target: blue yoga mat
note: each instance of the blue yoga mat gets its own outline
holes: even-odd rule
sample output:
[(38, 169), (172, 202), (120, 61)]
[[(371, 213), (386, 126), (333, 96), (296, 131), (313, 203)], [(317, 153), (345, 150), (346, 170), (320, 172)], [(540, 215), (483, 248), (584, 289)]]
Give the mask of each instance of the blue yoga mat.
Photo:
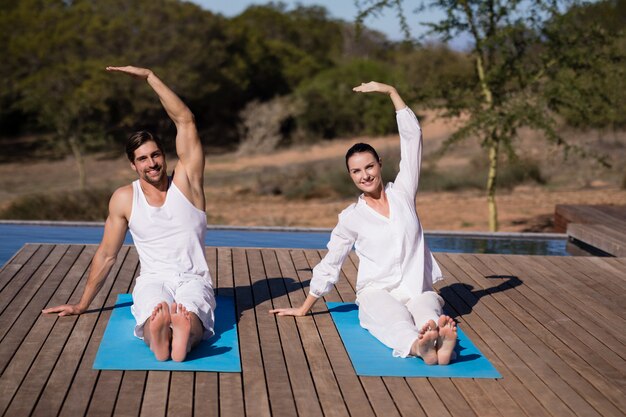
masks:
[(190, 352), (184, 362), (177, 362), (170, 360), (162, 362), (157, 361), (145, 342), (133, 335), (135, 320), (131, 312), (132, 298), (131, 294), (119, 294), (101, 342), (93, 365), (93, 369), (114, 370), (145, 370), (241, 372), (237, 330), (234, 302), (232, 297), (216, 296), (217, 306), (215, 313), (215, 334), (212, 338), (203, 341)]
[(392, 356), (392, 350), (380, 342), (366, 330), (360, 326), (358, 316), (358, 307), (353, 303), (326, 302), (330, 313), (348, 353), (357, 375), (364, 376), (430, 377), (485, 378), (502, 378), (499, 373), (474, 345), (466, 335), (458, 327), (458, 340), (456, 349), (457, 359), (447, 366), (427, 365), (419, 358), (400, 358)]

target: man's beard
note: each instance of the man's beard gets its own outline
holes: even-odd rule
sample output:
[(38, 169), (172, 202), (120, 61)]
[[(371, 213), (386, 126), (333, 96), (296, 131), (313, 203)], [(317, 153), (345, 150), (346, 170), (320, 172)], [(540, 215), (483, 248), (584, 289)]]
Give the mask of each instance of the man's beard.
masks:
[(157, 166), (149, 170), (158, 170), (158, 177), (156, 177), (156, 179), (148, 174), (148, 170), (144, 172), (143, 179), (147, 182), (153, 185), (159, 185), (161, 182), (165, 172), (162, 166)]

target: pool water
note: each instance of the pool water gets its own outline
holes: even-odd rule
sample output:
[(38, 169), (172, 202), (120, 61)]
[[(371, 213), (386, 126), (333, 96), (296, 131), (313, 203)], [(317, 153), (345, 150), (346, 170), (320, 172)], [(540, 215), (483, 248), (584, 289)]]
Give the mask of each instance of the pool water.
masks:
[[(470, 237), (461, 235), (426, 233), (426, 241), (433, 252), (517, 254), (569, 256), (566, 248), (567, 240), (563, 238), (546, 238), (535, 236), (531, 238)], [(4, 264), (26, 243), (63, 243), (96, 244), (100, 242), (103, 232), (103, 226), (69, 226), (18, 224), (0, 224), (0, 265)], [(325, 249), (330, 235), (330, 231), (293, 231), (222, 229), (208, 229), (206, 236), (206, 244), (210, 246), (237, 247)], [(132, 239), (128, 233), (124, 243), (132, 245)]]

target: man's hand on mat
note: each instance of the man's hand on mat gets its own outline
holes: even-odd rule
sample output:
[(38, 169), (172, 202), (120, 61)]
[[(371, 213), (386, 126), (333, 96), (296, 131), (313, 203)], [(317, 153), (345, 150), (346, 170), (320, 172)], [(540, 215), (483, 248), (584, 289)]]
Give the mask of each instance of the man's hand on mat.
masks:
[(298, 317), (306, 315), (306, 311), (303, 311), (302, 308), (280, 308), (278, 309), (274, 309), (269, 311), (270, 314), (275, 314), (279, 316), (298, 316)]
[(152, 72), (151, 70), (145, 68), (141, 68), (132, 66), (116, 67), (108, 66), (105, 70), (112, 72), (119, 72), (127, 74), (132, 76), (136, 78), (145, 79), (149, 77)]
[(42, 314), (58, 313), (58, 316), (62, 316), (77, 315), (81, 314), (86, 310), (76, 305), (72, 305), (67, 304), (63, 305), (52, 307), (42, 310)]

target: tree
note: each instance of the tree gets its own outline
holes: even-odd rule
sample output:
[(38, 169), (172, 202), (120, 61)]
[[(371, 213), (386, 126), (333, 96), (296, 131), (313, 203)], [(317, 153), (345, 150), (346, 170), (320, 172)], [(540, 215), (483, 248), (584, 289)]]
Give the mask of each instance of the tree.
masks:
[[(499, 155), (505, 150), (510, 159), (516, 158), (515, 141), (519, 128), (528, 127), (540, 131), (549, 142), (563, 147), (565, 151), (576, 151), (585, 155), (590, 153), (566, 142), (556, 131), (556, 121), (546, 92), (551, 76), (567, 68), (592, 74), (605, 62), (612, 62), (617, 59), (613, 51), (605, 47), (614, 41), (614, 34), (596, 25), (587, 26), (568, 21), (568, 30), (575, 30), (574, 36), (569, 36), (565, 45), (563, 36), (554, 36), (564, 32), (562, 17), (566, 11), (567, 2), (558, 0), (433, 0), (427, 4), (422, 2), (419, 10), (429, 7), (443, 12), (444, 16), (440, 21), (428, 23), (429, 31), (445, 42), (460, 36), (470, 37), (473, 46), (469, 53), (475, 68), (471, 83), (459, 86), (457, 93), (442, 103), (448, 116), (468, 115), (465, 124), (446, 141), (445, 147), (472, 136), (480, 138), (488, 156), (489, 168), (486, 187), (489, 212), (489, 227), (492, 232), (498, 229), (496, 198)], [(390, 8), (396, 10), (404, 20), (403, 0), (366, 0), (357, 19), (360, 23), (368, 15)], [(578, 65), (591, 55), (596, 59), (593, 65)], [(579, 97), (580, 102), (589, 97)]]
[(365, 81), (376, 79), (397, 85), (400, 90), (402, 86), (397, 75), (388, 65), (374, 61), (356, 59), (319, 73), (310, 80), (301, 84), (294, 94), (304, 103), (304, 109), (296, 118), (298, 126), (310, 134), (329, 139), (341, 136), (360, 134), (378, 135), (391, 133), (396, 127), (394, 118), (378, 117), (388, 111), (387, 97), (373, 97), (369, 100), (362, 100), (359, 96), (352, 93), (351, 88)]
[(105, 73), (105, 66), (140, 63), (153, 69), (169, 82), (173, 89), (185, 92), (185, 99), (197, 113), (201, 125), (212, 126), (206, 119), (219, 120), (229, 109), (223, 110), (219, 98), (234, 95), (228, 88), (227, 78), (222, 72), (227, 58), (222, 20), (192, 4), (162, 0), (136, 0), (130, 3), (119, 0), (24, 0), (4, 4), (0, 10), (0, 24), (11, 29), (11, 36), (0, 35), (0, 52), (4, 60), (0, 70), (2, 81), (1, 101), (9, 103), (10, 111), (18, 111), (36, 118), (39, 129), (53, 134), (52, 146), (72, 153), (77, 163), (78, 183), (81, 190), (86, 184), (86, 171), (83, 161), (83, 152), (110, 140), (115, 136), (127, 136), (130, 129), (151, 128), (159, 133), (173, 128), (153, 93), (144, 86), (126, 79), (120, 80)]

